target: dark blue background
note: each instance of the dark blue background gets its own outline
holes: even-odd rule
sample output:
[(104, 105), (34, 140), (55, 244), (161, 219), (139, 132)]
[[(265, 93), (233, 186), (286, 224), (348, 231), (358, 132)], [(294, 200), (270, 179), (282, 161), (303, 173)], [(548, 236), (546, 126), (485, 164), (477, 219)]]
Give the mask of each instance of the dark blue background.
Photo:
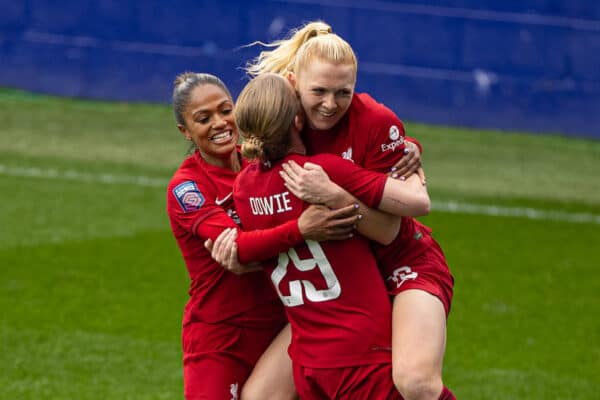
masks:
[(366, 91), (395, 110), (401, 119), (455, 125), (576, 134), (600, 138), (600, 0), (560, 0), (357, 1), (252, 1), (62, 0), (0, 0), (0, 85), (48, 93), (89, 98), (169, 102), (174, 76), (186, 70), (209, 72), (219, 75), (237, 95), (246, 80), (241, 68), (247, 60), (257, 55), (259, 48), (239, 48), (255, 40), (269, 41), (282, 36), (291, 28), (314, 19), (323, 19), (353, 46), (359, 58), (358, 91)]

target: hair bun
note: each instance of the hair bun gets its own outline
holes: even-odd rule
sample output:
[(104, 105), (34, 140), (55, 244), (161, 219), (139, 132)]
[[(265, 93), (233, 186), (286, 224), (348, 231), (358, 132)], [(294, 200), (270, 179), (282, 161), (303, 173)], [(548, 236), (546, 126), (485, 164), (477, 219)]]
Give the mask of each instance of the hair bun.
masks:
[(263, 148), (263, 141), (255, 136), (250, 136), (246, 138), (242, 144), (241, 149), (242, 153), (246, 158), (251, 159), (262, 158)]

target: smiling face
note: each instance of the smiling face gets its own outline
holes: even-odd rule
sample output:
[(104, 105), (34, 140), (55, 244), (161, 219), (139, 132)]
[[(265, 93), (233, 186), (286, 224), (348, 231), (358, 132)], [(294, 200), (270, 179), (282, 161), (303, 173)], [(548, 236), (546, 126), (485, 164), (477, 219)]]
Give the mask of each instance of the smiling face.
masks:
[(314, 60), (300, 70), (297, 75), (290, 77), (300, 97), (302, 106), (306, 114), (308, 124), (312, 129), (327, 130), (335, 126), (345, 114), (349, 107), (351, 102), (356, 80), (356, 73), (355, 66), (351, 64), (336, 64), (321, 60)]
[(234, 119), (233, 101), (223, 89), (213, 84), (202, 84), (194, 88), (190, 94), (188, 106), (182, 113), (185, 123), (184, 125), (178, 124), (179, 129), (186, 139), (191, 140), (195, 143), (203, 158), (208, 162), (215, 165), (221, 165), (224, 160), (229, 158), (235, 149), (239, 136)]

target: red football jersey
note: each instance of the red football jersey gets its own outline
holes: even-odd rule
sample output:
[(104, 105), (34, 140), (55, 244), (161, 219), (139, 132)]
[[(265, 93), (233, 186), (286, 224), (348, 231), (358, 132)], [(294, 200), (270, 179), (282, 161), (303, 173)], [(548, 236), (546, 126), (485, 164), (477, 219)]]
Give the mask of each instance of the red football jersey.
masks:
[[(351, 105), (346, 114), (334, 128), (326, 131), (305, 129), (303, 133), (303, 140), (309, 154), (329, 153), (338, 155), (353, 162), (362, 167), (374, 171), (385, 173), (403, 156), (405, 131), (402, 123), (394, 113), (382, 104), (377, 102), (366, 93), (355, 94), (352, 100)], [(402, 259), (409, 255), (413, 257), (425, 251), (427, 246), (420, 243), (422, 235), (431, 232), (428, 228), (412, 217), (402, 217), (400, 233), (392, 243), (385, 246), (373, 242), (373, 250), (380, 266), (394, 266), (402, 264)]]
[(364, 168), (386, 173), (393, 164), (403, 155), (405, 134), (403, 124), (391, 110), (374, 100), (368, 94), (354, 94), (350, 107), (344, 117), (331, 129), (326, 131), (320, 130), (305, 129), (302, 134), (303, 141), (307, 149), (308, 154), (327, 153), (336, 154), (355, 163)]
[[(287, 315), (292, 327), (292, 342), (289, 349), (290, 356), (295, 363), (312, 368), (331, 368), (385, 362), (391, 362), (391, 305), (368, 243), (365, 239), (357, 235), (349, 240), (320, 242), (308, 241), (281, 254), (271, 263), (265, 263), (264, 268), (286, 308)], [(287, 190), (280, 175), (282, 160), (269, 167), (257, 163), (250, 166), (240, 173), (234, 184), (233, 196), (237, 212), (245, 229), (267, 228), (298, 217), (308, 204), (300, 200)], [(384, 175), (361, 169), (352, 163), (327, 154), (310, 157), (293, 154), (285, 158), (301, 165), (308, 161), (321, 165), (333, 181), (353, 194), (367, 205), (377, 207), (381, 199), (386, 179)]]
[[(167, 188), (167, 210), (172, 230), (183, 256), (191, 281), (189, 292), (190, 298), (186, 306), (183, 324), (198, 321), (212, 323), (222, 321), (227, 321), (241, 325), (261, 324), (270, 320), (277, 321), (282, 316), (283, 310), (269, 282), (261, 271), (238, 275), (227, 271), (212, 259), (210, 253), (204, 246), (204, 241), (208, 238), (215, 239), (227, 227), (237, 227), (235, 220), (239, 221), (235, 211), (231, 194), (236, 173), (230, 170), (214, 166), (205, 162), (196, 150), (193, 155), (185, 159), (172, 178)], [(239, 253), (251, 254), (250, 261), (257, 261), (274, 256), (303, 240), (299, 232), (296, 220), (269, 231), (240, 232), (238, 236)], [(248, 164), (240, 157), (243, 168)]]

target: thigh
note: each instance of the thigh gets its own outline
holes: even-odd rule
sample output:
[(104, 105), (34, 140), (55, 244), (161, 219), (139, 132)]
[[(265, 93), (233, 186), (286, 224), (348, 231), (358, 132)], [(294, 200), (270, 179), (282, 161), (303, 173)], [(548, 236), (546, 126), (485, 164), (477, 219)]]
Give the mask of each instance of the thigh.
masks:
[(202, 399), (239, 398), (241, 390), (257, 361), (281, 329), (281, 325), (260, 327), (242, 327), (226, 324), (215, 324), (195, 323), (184, 327), (183, 336), (184, 362), (184, 392), (187, 399)]
[(272, 342), (259, 359), (245, 385), (244, 385), (242, 398), (246, 400), (284, 400), (297, 398), (293, 381), (292, 362), (288, 354), (287, 350), (291, 340), (291, 330), (288, 323)]
[(225, 353), (213, 353), (189, 360), (184, 365), (184, 396), (186, 400), (236, 399), (240, 396), (241, 387), (249, 375), (251, 368), (248, 364)]
[(444, 354), (446, 343), (446, 315), (443, 303), (439, 298), (425, 291), (418, 289), (410, 289), (398, 293), (393, 299), (392, 328), (392, 356), (394, 368), (402, 368), (402, 370), (418, 370), (431, 375), (441, 375)]

